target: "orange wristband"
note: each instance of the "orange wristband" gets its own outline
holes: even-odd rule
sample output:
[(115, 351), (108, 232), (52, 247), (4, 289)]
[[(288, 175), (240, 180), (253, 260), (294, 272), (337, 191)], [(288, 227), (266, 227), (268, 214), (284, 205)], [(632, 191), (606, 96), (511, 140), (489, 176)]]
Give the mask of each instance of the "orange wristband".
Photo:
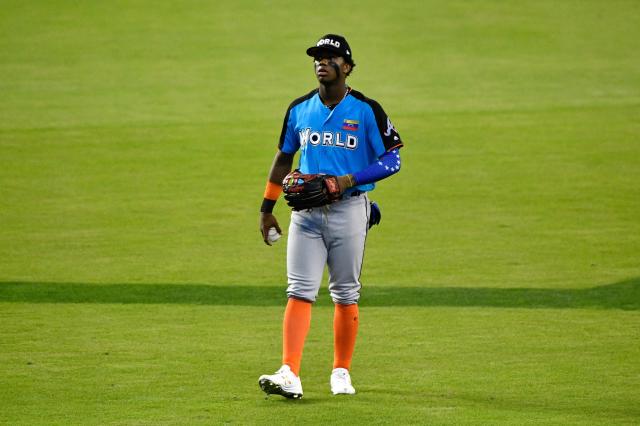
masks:
[(273, 201), (277, 200), (283, 190), (281, 185), (268, 181), (266, 185), (266, 186), (264, 194), (264, 198), (269, 200), (273, 200)]

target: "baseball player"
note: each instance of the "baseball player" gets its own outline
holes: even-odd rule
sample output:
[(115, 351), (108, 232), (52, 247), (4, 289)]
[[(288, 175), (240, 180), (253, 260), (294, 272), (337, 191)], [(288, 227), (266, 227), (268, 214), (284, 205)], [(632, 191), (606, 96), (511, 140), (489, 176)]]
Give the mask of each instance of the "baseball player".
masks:
[[(301, 398), (303, 393), (299, 372), (305, 339), (310, 326), (312, 304), (317, 298), (325, 264), (329, 272), (329, 291), (335, 305), (334, 322), (334, 359), (330, 382), (332, 394), (355, 394), (349, 372), (359, 324), (358, 304), (361, 285), (360, 278), (367, 232), (380, 219), (378, 207), (368, 199), (368, 193), (374, 189), (375, 182), (398, 172), (401, 164), (399, 150), (404, 144), (380, 104), (347, 86), (346, 79), (355, 67), (350, 46), (342, 35), (327, 34), (305, 52), (313, 58), (315, 76), (320, 84), (318, 88), (293, 101), (286, 112), (277, 151), (271, 167), (261, 209), (260, 229), (265, 243), (271, 245), (270, 231), (272, 227), (281, 235), (281, 230), (271, 210), (285, 187), (285, 198), (293, 208), (289, 229), (287, 250), (288, 300), (284, 314), (282, 367), (273, 375), (264, 375), (259, 378), (259, 385), (264, 392), (295, 399)], [(321, 182), (322, 191), (299, 202), (305, 195), (308, 182)], [(298, 170), (290, 174), (296, 151), (300, 151)]]

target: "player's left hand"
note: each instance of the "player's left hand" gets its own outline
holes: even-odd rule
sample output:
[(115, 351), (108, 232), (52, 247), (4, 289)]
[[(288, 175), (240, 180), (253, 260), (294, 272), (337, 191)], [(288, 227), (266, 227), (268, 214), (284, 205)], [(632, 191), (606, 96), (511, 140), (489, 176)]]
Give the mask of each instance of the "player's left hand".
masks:
[(294, 170), (283, 179), (283, 187), (284, 197), (290, 207), (296, 211), (306, 210), (323, 206), (334, 202), (340, 199), (341, 192), (337, 177), (333, 175), (323, 174), (303, 174), (298, 170)]

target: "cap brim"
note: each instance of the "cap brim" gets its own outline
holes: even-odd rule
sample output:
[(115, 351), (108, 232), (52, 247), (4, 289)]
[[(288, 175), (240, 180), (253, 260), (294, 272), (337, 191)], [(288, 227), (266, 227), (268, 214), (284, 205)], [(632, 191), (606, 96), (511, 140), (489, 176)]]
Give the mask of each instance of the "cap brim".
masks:
[(322, 51), (327, 51), (340, 54), (338, 55), (340, 56), (344, 56), (343, 52), (340, 50), (336, 48), (329, 46), (324, 45), (326, 46), (315, 46), (311, 47), (306, 50), (307, 55), (313, 57), (317, 52)]

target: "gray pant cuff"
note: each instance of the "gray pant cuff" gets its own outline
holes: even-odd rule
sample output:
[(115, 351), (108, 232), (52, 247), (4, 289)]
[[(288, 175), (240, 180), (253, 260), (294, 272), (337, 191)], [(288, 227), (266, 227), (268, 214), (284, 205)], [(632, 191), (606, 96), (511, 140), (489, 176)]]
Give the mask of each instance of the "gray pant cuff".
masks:
[(315, 300), (311, 300), (307, 298), (303, 297), (287, 292), (287, 296), (289, 299), (293, 299), (311, 303), (315, 303)]

